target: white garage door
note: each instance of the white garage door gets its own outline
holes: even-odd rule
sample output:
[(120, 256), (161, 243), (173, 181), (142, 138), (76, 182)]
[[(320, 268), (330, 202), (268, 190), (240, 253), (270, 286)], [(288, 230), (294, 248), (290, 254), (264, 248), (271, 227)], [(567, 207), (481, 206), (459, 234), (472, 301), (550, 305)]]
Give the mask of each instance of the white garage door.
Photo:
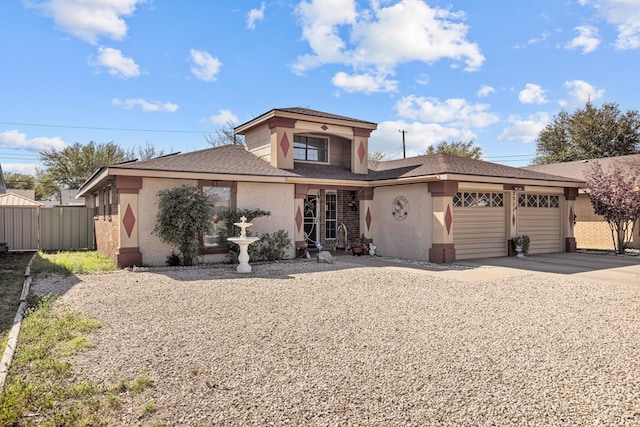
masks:
[(561, 252), (561, 228), (559, 199), (559, 195), (550, 195), (525, 193), (518, 195), (517, 226), (517, 235), (528, 235), (530, 238), (529, 254)]
[(462, 260), (474, 258), (506, 256), (506, 232), (504, 198), (504, 194), (497, 192), (472, 192), (459, 192), (454, 196), (453, 223), (454, 242), (456, 253), (456, 259)]

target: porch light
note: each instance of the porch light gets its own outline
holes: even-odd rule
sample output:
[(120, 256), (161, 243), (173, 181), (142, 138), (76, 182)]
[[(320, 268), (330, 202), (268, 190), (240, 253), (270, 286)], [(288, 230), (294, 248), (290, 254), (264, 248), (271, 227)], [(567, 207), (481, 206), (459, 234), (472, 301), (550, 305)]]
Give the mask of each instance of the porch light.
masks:
[(358, 210), (358, 203), (356, 200), (355, 195), (355, 191), (352, 191), (351, 194), (351, 200), (348, 205), (351, 211), (353, 212), (357, 212)]

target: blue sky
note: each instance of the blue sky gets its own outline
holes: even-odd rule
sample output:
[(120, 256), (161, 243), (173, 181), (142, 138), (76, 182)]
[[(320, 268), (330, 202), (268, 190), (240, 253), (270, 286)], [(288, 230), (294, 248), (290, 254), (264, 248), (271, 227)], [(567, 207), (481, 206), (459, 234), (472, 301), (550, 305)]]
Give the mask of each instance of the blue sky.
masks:
[(402, 129), (405, 133), (407, 156), (423, 153), (429, 145), (445, 140), (473, 140), (481, 146), (486, 160), (523, 167), (534, 158), (536, 134), (562, 109), (572, 112), (590, 100), (596, 105), (615, 101), (623, 111), (637, 109), (640, 97), (640, 0), (437, 1), (407, 0), (277, 0), (273, 1), (65, 0), (13, 0), (0, 3), (0, 162), (4, 171), (30, 173), (39, 165), (38, 151), (51, 148), (58, 149), (75, 142), (114, 142), (126, 149), (152, 144), (166, 153), (208, 148), (206, 137), (229, 120), (237, 125), (276, 107), (305, 107), (379, 123), (370, 140), (370, 151), (383, 151), (388, 159), (402, 158)]

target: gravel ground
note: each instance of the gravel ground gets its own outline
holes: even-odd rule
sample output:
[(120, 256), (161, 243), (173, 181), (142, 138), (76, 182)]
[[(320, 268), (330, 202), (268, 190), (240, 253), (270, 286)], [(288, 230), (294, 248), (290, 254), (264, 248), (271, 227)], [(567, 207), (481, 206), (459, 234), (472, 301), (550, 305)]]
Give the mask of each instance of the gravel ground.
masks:
[[(403, 268), (365, 268), (347, 264), (321, 265), (311, 261), (254, 266), (254, 273), (242, 277), (230, 267), (146, 271), (35, 279), (31, 289), (40, 293), (61, 292), (64, 303), (104, 323), (95, 336), (96, 346), (75, 356), (72, 362), (80, 377), (108, 385), (147, 374), (154, 380), (154, 387), (123, 403), (127, 413), (115, 425), (214, 426), (218, 425), (403, 426), (573, 426), (577, 425), (640, 426), (640, 284), (606, 285), (541, 274), (524, 274), (517, 278), (464, 282), (442, 277), (438, 272)], [(141, 419), (142, 406), (152, 400), (158, 411)]]

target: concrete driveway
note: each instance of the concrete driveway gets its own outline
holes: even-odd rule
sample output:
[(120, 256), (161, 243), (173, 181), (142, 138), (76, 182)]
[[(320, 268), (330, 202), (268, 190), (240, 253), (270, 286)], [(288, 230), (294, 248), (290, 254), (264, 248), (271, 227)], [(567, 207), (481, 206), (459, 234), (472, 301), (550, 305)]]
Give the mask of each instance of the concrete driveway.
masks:
[[(533, 255), (522, 258), (509, 257), (487, 258), (461, 261), (457, 263), (475, 268), (471, 275), (478, 279), (483, 277), (490, 278), (522, 275), (523, 272), (554, 274), (584, 279), (592, 281), (627, 284), (640, 284), (640, 256), (618, 256), (606, 254), (574, 253), (555, 253), (553, 254)], [(466, 275), (472, 271), (461, 271), (462, 275)]]
[(543, 274), (558, 275), (568, 278), (576, 278), (605, 283), (636, 284), (640, 285), (640, 256), (617, 256), (608, 254), (586, 253), (558, 253), (527, 256), (523, 258), (508, 257), (486, 258), (457, 261), (455, 266), (465, 266), (470, 268), (462, 269), (453, 267), (449, 269), (433, 268), (433, 265), (422, 265), (418, 263), (405, 263), (387, 259), (383, 257), (352, 257), (345, 253), (337, 256), (344, 261), (372, 267), (408, 268), (425, 270), (434, 275), (465, 281), (492, 280), (507, 277), (514, 277), (532, 274)]

